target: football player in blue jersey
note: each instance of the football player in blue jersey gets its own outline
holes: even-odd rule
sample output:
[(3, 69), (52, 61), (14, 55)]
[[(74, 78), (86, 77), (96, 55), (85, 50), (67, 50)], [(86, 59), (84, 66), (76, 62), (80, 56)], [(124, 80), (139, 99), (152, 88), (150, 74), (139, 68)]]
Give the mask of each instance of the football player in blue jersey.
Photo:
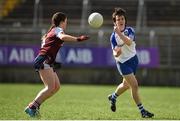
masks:
[(128, 89), (132, 90), (131, 91), (132, 97), (136, 104), (143, 118), (149, 118), (154, 116), (154, 114), (146, 110), (142, 104), (138, 91), (138, 82), (135, 76), (138, 64), (138, 59), (136, 53), (135, 33), (133, 28), (127, 26), (126, 13), (124, 9), (120, 8), (115, 8), (115, 9), (112, 15), (112, 19), (114, 23), (114, 31), (112, 32), (110, 40), (113, 52), (113, 55), (116, 61), (117, 68), (120, 74), (121, 76), (122, 74), (123, 80), (121, 84), (119, 84), (119, 85), (115, 91), (115, 92), (109, 95), (108, 98), (110, 102), (111, 109), (114, 113), (116, 110), (116, 101), (117, 97), (121, 95), (123, 93)]

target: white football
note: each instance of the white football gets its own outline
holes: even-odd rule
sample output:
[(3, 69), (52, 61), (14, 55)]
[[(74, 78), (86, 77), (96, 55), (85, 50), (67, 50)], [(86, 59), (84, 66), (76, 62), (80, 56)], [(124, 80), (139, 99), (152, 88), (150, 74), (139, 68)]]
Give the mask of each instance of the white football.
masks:
[(88, 22), (90, 26), (94, 28), (98, 28), (102, 26), (103, 22), (103, 16), (99, 13), (95, 12), (91, 14), (90, 14), (88, 18)]

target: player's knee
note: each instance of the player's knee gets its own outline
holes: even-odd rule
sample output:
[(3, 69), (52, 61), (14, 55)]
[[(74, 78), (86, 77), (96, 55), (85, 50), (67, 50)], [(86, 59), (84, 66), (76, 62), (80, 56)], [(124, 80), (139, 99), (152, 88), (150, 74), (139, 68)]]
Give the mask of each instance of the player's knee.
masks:
[(53, 94), (57, 92), (59, 89), (60, 91), (60, 84), (55, 84), (57, 85), (49, 85), (46, 87), (48, 92), (51, 94)]
[(129, 86), (127, 85), (124, 86), (126, 87), (124, 88), (129, 89)]
[(129, 89), (129, 85), (125, 82), (123, 82), (123, 86), (125, 89)]
[(60, 89), (60, 84), (56, 85), (55, 91), (59, 91)]
[(53, 89), (52, 93), (54, 94), (58, 91), (60, 90), (60, 84), (59, 84), (55, 85), (55, 87)]
[(52, 92), (53, 94), (55, 90), (55, 86), (47, 86), (47, 89), (48, 93), (52, 94)]
[(127, 83), (123, 83), (123, 87), (127, 89), (129, 89), (129, 85)]

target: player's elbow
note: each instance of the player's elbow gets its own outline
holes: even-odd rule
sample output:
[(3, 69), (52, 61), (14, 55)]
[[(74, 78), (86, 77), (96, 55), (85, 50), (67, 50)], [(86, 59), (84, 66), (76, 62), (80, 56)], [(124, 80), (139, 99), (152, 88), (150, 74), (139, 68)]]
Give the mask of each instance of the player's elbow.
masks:
[(61, 36), (59, 38), (62, 40), (66, 40), (66, 38), (67, 38), (65, 34), (61, 34)]
[(132, 42), (133, 41), (127, 41), (125, 44), (129, 46), (131, 46)]

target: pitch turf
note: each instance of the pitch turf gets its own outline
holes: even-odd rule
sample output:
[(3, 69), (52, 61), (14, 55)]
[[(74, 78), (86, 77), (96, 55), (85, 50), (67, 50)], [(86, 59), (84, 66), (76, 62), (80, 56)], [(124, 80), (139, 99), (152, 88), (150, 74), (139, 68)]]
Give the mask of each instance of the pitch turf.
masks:
[[(130, 95), (130, 91), (128, 91), (118, 98), (117, 107), (117, 111), (114, 113), (110, 111), (109, 107), (109, 103), (107, 99), (107, 95), (111, 93), (117, 86), (91, 85), (61, 85), (61, 90), (55, 95), (44, 103), (41, 107), (40, 114), (41, 112), (41, 119), (58, 120), (69, 119), (76, 120), (74, 119), (89, 120), (122, 120), (120, 119), (128, 120), (132, 120), (136, 119), (138, 120), (142, 120), (137, 109), (137, 108), (132, 100)], [(24, 111), (25, 106), (35, 97), (37, 93), (44, 85), (33, 84), (0, 84), (0, 120), (7, 119), (19, 120), (22, 119), (26, 120), (27, 119), (32, 119), (25, 114)], [(140, 90), (141, 98), (145, 107), (156, 114), (153, 120), (166, 120), (164, 119), (171, 120), (180, 119), (180, 88), (167, 88), (157, 87), (141, 87)]]

